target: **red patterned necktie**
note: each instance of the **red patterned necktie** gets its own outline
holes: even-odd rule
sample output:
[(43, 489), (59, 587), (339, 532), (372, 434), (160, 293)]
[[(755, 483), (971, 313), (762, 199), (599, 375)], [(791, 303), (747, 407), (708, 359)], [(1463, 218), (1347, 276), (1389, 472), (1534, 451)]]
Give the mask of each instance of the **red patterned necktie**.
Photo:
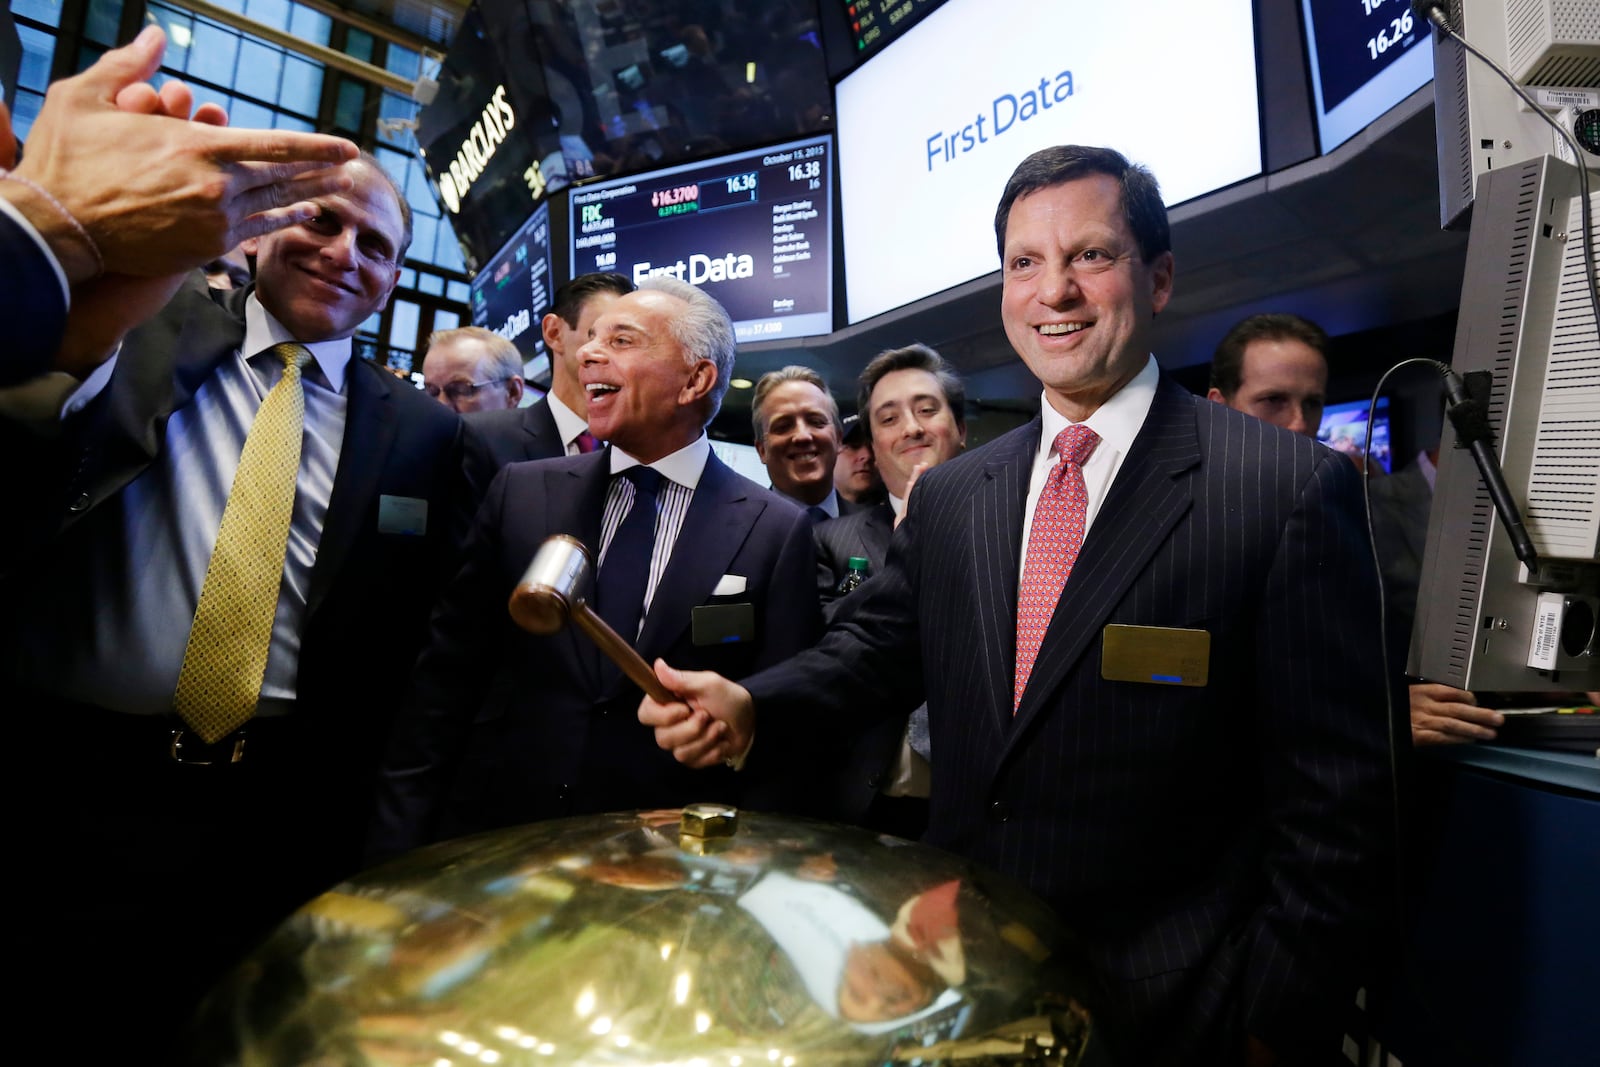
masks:
[(1049, 471), (1033, 516), (1018, 606), (1014, 712), (1020, 704), (1041, 643), (1083, 541), (1087, 511), (1087, 491), (1081, 469), (1100, 439), (1087, 425), (1072, 425), (1057, 435), (1053, 444), (1059, 462)]
[(579, 454), (586, 454), (598, 450), (601, 446), (599, 440), (585, 429), (575, 440)]

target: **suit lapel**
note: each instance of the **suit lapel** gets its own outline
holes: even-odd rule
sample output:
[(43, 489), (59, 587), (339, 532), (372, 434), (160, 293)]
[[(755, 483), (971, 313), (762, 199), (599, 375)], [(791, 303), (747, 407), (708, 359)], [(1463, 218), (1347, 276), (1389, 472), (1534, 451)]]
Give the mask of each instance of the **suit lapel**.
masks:
[(528, 460), (562, 455), (564, 450), (559, 438), (559, 432), (547, 401), (541, 401), (524, 409), (520, 422), (526, 434), (522, 457)]
[(854, 554), (863, 556), (881, 566), (887, 555), (893, 531), (893, 511), (889, 504), (885, 503), (872, 508), (860, 527), (859, 544), (861, 551)]
[(1087, 535), (1041, 645), (1008, 742), (1009, 750), (1046, 705), (1051, 694), (1081, 659), (1117, 603), (1192, 504), (1191, 487), (1185, 473), (1198, 465), (1200, 457), (1192, 396), (1163, 375), (1149, 413)]
[(637, 646), (648, 662), (671, 647), (689, 624), (691, 608), (707, 601), (767, 504), (749, 495), (747, 482), (711, 454), (708, 458), (666, 568), (652, 598)]
[[(390, 375), (370, 373), (359, 356), (353, 353), (347, 371), (348, 399), (346, 423), (335, 477), (311, 579), (307, 607), (308, 616), (316, 611), (364, 526), (373, 521), (376, 492), (398, 430), (397, 414), (391, 396)], [(431, 516), (432, 521), (443, 521), (444, 516)]]
[(977, 609), (989, 617), (989, 624), (981, 627), (982, 639), (991, 646), (983, 650), (984, 661), (991, 665), (989, 683), (984, 690), (991, 695), (989, 712), (1004, 737), (1012, 722), (1011, 698), (1015, 667), (1016, 613), (1020, 566), (1018, 560), (1023, 514), (1034, 457), (1038, 448), (1042, 422), (1036, 417), (1029, 425), (995, 443), (985, 463), (985, 480), (970, 500), (967, 521), (973, 553), (972, 563), (981, 600)]
[(177, 298), (188, 311), (181, 316), (159, 315), (130, 334), (119, 355), (101, 416), (106, 420), (106, 463), (99, 484), (106, 494), (116, 491), (149, 466), (162, 449), (167, 421), (171, 413), (187, 404), (221, 361), (231, 357), (244, 341), (243, 296), (225, 307), (218, 307), (209, 289), (198, 291), (204, 281), (187, 282)]
[[(540, 503), (543, 510), (545, 536), (562, 533), (575, 537), (588, 549), (593, 571), (589, 585), (582, 595), (592, 605), (606, 503), (610, 479), (609, 450), (601, 450), (571, 461), (541, 464), (542, 490)], [(602, 685), (602, 658), (597, 646), (573, 625), (567, 625), (556, 639), (564, 644), (568, 661), (578, 664), (584, 683), (591, 694), (598, 696)]]

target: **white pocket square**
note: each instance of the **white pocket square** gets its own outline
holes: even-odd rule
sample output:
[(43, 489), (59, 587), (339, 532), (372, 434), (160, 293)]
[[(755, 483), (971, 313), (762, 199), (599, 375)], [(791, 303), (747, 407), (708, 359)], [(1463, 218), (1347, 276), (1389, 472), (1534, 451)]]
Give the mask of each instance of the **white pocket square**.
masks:
[(745, 576), (730, 574), (724, 574), (715, 586), (712, 595), (717, 597), (738, 595), (745, 592), (747, 585)]

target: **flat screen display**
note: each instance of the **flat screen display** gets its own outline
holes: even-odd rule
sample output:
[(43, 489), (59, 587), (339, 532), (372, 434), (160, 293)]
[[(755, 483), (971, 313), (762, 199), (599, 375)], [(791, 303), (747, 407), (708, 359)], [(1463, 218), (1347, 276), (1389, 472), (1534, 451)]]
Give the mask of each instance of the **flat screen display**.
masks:
[(1432, 79), (1434, 70), (1427, 26), (1415, 17), (1407, 0), (1302, 0), (1303, 11), (1320, 146), (1327, 154)]
[(843, 8), (849, 31), (849, 36), (855, 63), (863, 62), (881, 52), (924, 17), (942, 4), (946, 0), (831, 0)]
[[(1326, 405), (1324, 409), (1316, 439), (1336, 450), (1358, 459), (1363, 454), (1371, 405), (1367, 399)], [(1369, 457), (1385, 474), (1391, 471), (1393, 462), (1387, 397), (1379, 397), (1372, 423), (1372, 439)]]
[(948, 0), (882, 53), (840, 81), (836, 92), (848, 320), (854, 323), (999, 269), (991, 220), (1005, 181), (1017, 164), (1037, 149), (1064, 143), (1109, 146), (1152, 169), (1171, 205), (1260, 174), (1262, 164), (1251, 0), (1130, 0), (1120, 4), (1034, 0)]
[(819, 335), (832, 330), (832, 138), (821, 136), (575, 188), (570, 193), (573, 274), (613, 270), (637, 282), (652, 274), (668, 274), (701, 288), (729, 310), (739, 342)]
[(548, 204), (542, 202), (529, 219), (471, 280), (471, 324), (488, 329), (512, 341), (524, 355), (525, 363), (531, 363), (546, 355), (540, 325), (543, 314), (554, 304)]

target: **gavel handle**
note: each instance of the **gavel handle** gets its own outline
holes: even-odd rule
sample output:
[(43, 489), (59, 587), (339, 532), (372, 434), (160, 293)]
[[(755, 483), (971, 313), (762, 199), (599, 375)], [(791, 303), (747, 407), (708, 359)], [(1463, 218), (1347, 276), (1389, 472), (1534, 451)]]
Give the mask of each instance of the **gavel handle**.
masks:
[(581, 599), (572, 605), (571, 614), (578, 627), (591, 638), (601, 652), (614, 662), (627, 676), (647, 694), (658, 702), (664, 704), (675, 702), (678, 698), (661, 683), (650, 666), (636, 650), (622, 638)]

